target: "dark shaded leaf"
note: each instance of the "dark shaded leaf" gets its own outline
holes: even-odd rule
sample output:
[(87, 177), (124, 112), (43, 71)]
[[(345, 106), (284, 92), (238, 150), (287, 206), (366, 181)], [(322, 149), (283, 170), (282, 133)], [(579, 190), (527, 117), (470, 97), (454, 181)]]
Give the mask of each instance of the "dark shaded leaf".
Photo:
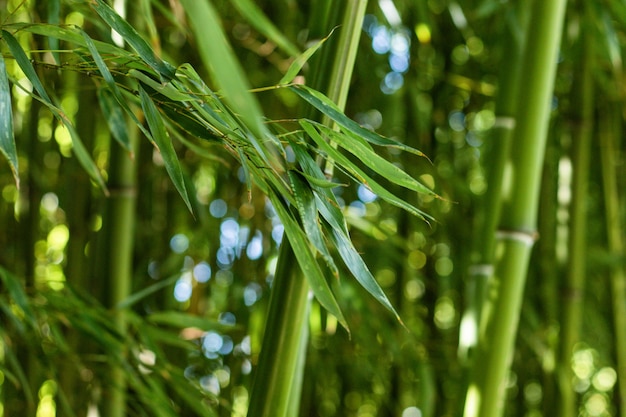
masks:
[(12, 104), (10, 88), (4, 58), (0, 53), (0, 150), (8, 161), (17, 187), (19, 188), (19, 172), (17, 151), (14, 136), (12, 110)]

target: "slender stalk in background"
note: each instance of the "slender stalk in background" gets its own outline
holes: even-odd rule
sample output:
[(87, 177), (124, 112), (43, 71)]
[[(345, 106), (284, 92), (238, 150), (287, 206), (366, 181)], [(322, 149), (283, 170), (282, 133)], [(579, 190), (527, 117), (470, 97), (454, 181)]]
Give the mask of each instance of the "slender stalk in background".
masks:
[[(294, 254), (286, 239), (279, 252), (279, 259), (273, 284), (273, 292), (270, 302), (268, 318), (249, 406), (248, 417), (283, 417), (296, 415), (298, 411), (308, 337), (308, 319), (310, 306), (309, 287), (305, 278), (300, 271), (295, 271), (296, 265), (293, 261)], [(332, 70), (328, 96), (343, 110), (346, 102), (367, 1), (363, 0), (349, 0), (345, 7), (342, 32)], [(323, 122), (330, 126), (330, 119)]]
[(503, 55), (496, 101), (496, 121), (491, 133), (489, 145), (485, 151), (484, 164), (488, 186), (486, 194), (478, 203), (482, 209), (477, 211), (482, 214), (479, 220), (480, 239), (478, 243), (476, 263), (470, 268), (467, 286), (469, 304), (463, 319), (459, 344), (460, 356), (466, 360), (470, 349), (474, 348), (477, 341), (488, 283), (493, 274), (494, 250), (496, 238), (496, 231), (501, 209), (500, 199), (506, 163), (510, 151), (512, 135), (515, 127), (515, 114), (518, 102), (519, 80), (524, 48), (525, 35), (530, 11), (530, 4), (524, 2), (512, 3), (511, 19), (505, 27)]
[[(620, 177), (616, 172), (617, 162), (615, 156), (620, 148), (617, 142), (621, 136), (622, 106), (619, 102), (600, 112), (602, 118), (600, 123), (601, 129), (600, 135), (602, 176), (604, 189), (604, 200), (606, 215), (606, 222), (609, 251), (618, 259), (623, 259), (626, 248), (623, 238), (624, 234), (624, 228), (620, 216), (620, 206), (619, 187), (616, 179)], [(616, 360), (617, 364), (618, 416), (626, 417), (626, 273), (623, 262), (613, 264), (610, 279), (611, 284)]]
[[(136, 192), (136, 164), (127, 152), (115, 143), (111, 143), (108, 187), (110, 191), (110, 197), (107, 203), (107, 210), (103, 223), (105, 271), (104, 276), (108, 286), (105, 290), (108, 294), (105, 305), (112, 310), (114, 324), (119, 333), (123, 335), (126, 333), (126, 319), (124, 310), (116, 309), (116, 305), (129, 296), (131, 292), (132, 282), (132, 259), (134, 236)], [(111, 364), (109, 377), (104, 379), (109, 384), (105, 389), (101, 406), (101, 416), (106, 417), (122, 417), (126, 415), (126, 385), (125, 372), (121, 367)], [(123, 357), (127, 352), (114, 352), (114, 356)]]
[(587, 251), (587, 227), (588, 183), (594, 107), (593, 94), (593, 63), (592, 58), (593, 48), (590, 32), (583, 23), (580, 68), (578, 82), (574, 82), (574, 122), (574, 129), (572, 153), (572, 196), (570, 214), (568, 261), (565, 282), (562, 288), (563, 301), (560, 337), (559, 380), (559, 415), (563, 417), (577, 415), (577, 398), (573, 384), (574, 376), (571, 365), (574, 346), (580, 339), (584, 303), (583, 297), (587, 272), (586, 267)]
[(488, 321), (484, 337), (480, 340), (474, 366), (483, 370), (481, 374), (476, 371), (477, 379), (468, 387), (464, 417), (497, 417), (503, 414), (507, 373), (511, 363), (529, 260), (534, 241), (541, 173), (547, 135), (557, 61), (566, 4), (566, 0), (556, 0), (551, 2), (534, 2), (532, 12), (533, 31), (529, 31), (520, 82), (520, 102), (511, 155), (510, 181), (504, 184), (502, 217), (499, 232), (500, 244), (495, 273), (495, 301), (490, 315), (484, 318)]

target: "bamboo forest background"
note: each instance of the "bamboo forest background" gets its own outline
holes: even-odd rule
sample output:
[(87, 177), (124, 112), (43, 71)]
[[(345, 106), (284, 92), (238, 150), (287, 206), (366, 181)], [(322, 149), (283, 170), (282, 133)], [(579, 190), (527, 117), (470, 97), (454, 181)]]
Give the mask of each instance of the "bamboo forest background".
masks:
[(412, 0), (140, 0), (134, 1), (0, 0), (0, 147), (4, 157), (0, 163), (0, 416), (394, 416), (403, 417), (466, 416), (626, 416), (626, 304), (624, 95), (622, 54), (626, 40), (626, 7), (622, 1)]

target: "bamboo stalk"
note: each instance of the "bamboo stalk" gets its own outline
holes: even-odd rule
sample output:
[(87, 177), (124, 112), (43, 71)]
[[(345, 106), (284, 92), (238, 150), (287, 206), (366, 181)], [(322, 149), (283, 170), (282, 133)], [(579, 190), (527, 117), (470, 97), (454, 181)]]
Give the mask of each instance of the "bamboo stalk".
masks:
[(530, 8), (527, 4), (521, 3), (515, 9), (516, 19), (507, 25), (503, 37), (504, 48), (500, 72), (498, 92), (496, 100), (496, 121), (490, 133), (490, 144), (485, 151), (484, 163), (488, 185), (486, 195), (477, 203), (483, 208), (477, 212), (484, 214), (478, 219), (478, 229), (480, 230), (476, 262), (470, 267), (467, 285), (468, 307), (465, 313), (460, 338), (459, 348), (461, 359), (469, 355), (469, 350), (473, 349), (478, 338), (488, 284), (493, 274), (494, 250), (496, 239), (496, 232), (501, 210), (500, 199), (507, 158), (510, 152), (511, 141), (516, 121), (515, 116), (518, 100), (519, 83), (524, 47), (524, 41)]
[(568, 251), (568, 266), (563, 287), (563, 307), (561, 324), (559, 376), (560, 395), (559, 400), (559, 415), (563, 417), (576, 415), (578, 411), (575, 391), (572, 383), (574, 376), (571, 366), (571, 362), (574, 346), (580, 339), (580, 332), (582, 325), (583, 299), (586, 277), (587, 229), (587, 194), (594, 107), (593, 96), (593, 71), (592, 64), (593, 46), (588, 31), (582, 30), (582, 52), (580, 64), (580, 79), (573, 84), (580, 90), (575, 91), (575, 121), (577, 128), (574, 133), (572, 155), (572, 166), (573, 170)]
[[(136, 194), (136, 166), (135, 162), (126, 151), (116, 144), (111, 144), (111, 150), (108, 187), (111, 195), (107, 203), (106, 215), (103, 221), (103, 231), (105, 243), (105, 265), (104, 278), (108, 284), (106, 306), (112, 310), (114, 325), (121, 335), (126, 334), (127, 322), (125, 310), (116, 309), (116, 305), (128, 297), (131, 293), (132, 281), (132, 260), (134, 237)], [(118, 365), (111, 364), (108, 375), (103, 380), (109, 382), (105, 389), (101, 406), (101, 416), (106, 417), (122, 417), (126, 415), (126, 389), (127, 385), (124, 369)], [(108, 353), (123, 359), (127, 352), (122, 351)], [(133, 134), (137, 129), (132, 129)]]
[[(286, 238), (281, 245), (278, 264), (275, 274), (266, 327), (248, 411), (248, 417), (284, 417), (298, 414), (308, 339), (308, 320), (310, 305), (309, 286), (301, 272), (297, 270), (292, 249)], [(363, 19), (365, 14), (366, 0), (349, 0), (345, 7), (343, 28), (331, 74), (328, 97), (332, 100), (343, 110), (346, 102)], [(333, 16), (332, 11), (326, 10), (324, 16)], [(330, 126), (331, 122), (325, 119), (324, 123)], [(339, 7), (338, 2), (332, 7)], [(319, 84), (312, 87), (319, 89)]]
[[(624, 228), (620, 216), (620, 201), (616, 170), (617, 162), (615, 156), (619, 148), (616, 142), (621, 135), (621, 104), (617, 103), (602, 112), (603, 119), (600, 125), (603, 129), (600, 134), (601, 148), (601, 161), (605, 203), (606, 223), (609, 251), (617, 257), (623, 257), (626, 249), (623, 238), (624, 234)], [(618, 416), (626, 417), (626, 272), (622, 264), (615, 264), (612, 269), (610, 277), (615, 338), (615, 347), (617, 367), (617, 374)]]
[(477, 379), (468, 387), (464, 417), (497, 417), (503, 414), (507, 374), (511, 363), (526, 277), (532, 247), (534, 243), (541, 172), (546, 142), (558, 52), (566, 4), (566, 0), (555, 0), (550, 2), (534, 2), (531, 17), (533, 28), (528, 37), (520, 82), (520, 105), (517, 114), (517, 125), (511, 151), (511, 182), (503, 187), (503, 199), (502, 218), (500, 222), (498, 255), (494, 278), (495, 299), (484, 336), (479, 343), (475, 366), (482, 368), (482, 374), (476, 371)]

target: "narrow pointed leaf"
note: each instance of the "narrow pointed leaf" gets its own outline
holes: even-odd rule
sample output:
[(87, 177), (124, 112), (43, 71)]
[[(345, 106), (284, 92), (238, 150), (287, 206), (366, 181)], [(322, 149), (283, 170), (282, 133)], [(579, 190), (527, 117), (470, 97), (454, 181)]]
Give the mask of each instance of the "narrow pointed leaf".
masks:
[(318, 210), (316, 205), (314, 193), (304, 180), (300, 176), (296, 171), (289, 171), (288, 173), (291, 183), (298, 212), (305, 232), (309, 240), (325, 260), (329, 268), (337, 278), (339, 276), (339, 272), (329, 251), (326, 245), (319, 225)]
[(4, 58), (0, 53), (0, 150), (9, 163), (17, 187), (19, 188), (19, 180), (18, 159), (13, 127), (12, 108), (12, 103), (9, 83)]
[(190, 100), (190, 96), (177, 90), (172, 84), (168, 82), (162, 83), (156, 81), (140, 71), (132, 69), (128, 73), (130, 76), (139, 80), (152, 88), (156, 91), (170, 99), (174, 101), (180, 101), (182, 102)]
[(193, 212), (185, 184), (181, 167), (172, 143), (168, 135), (163, 121), (156, 107), (144, 89), (140, 85), (139, 89), (141, 104), (149, 127), (156, 145), (161, 153), (166, 169), (175, 187), (183, 199), (190, 212)]
[(130, 139), (129, 139), (127, 126), (123, 111), (109, 90), (103, 89), (102, 88), (98, 90), (98, 98), (100, 107), (105, 118), (110, 131), (115, 140), (126, 150), (131, 151)]
[(300, 124), (321, 149), (340, 165), (348, 172), (360, 181), (381, 198), (390, 203), (422, 219), (432, 219), (432, 217), (400, 198), (396, 196), (370, 177), (361, 169), (355, 165), (344, 155), (335, 148), (326, 142), (312, 125), (307, 120), (302, 120)]
[(421, 156), (425, 156), (422, 152), (404, 144), (378, 134), (361, 126), (356, 122), (344, 115), (340, 109), (327, 97), (321, 93), (303, 85), (293, 85), (288, 88), (321, 112), (330, 118), (340, 126), (345, 129), (375, 145), (393, 147)]
[(394, 315), (400, 323), (404, 324), (399, 315), (374, 277), (369, 270), (362, 258), (353, 245), (349, 236), (342, 232), (340, 228), (337, 225), (329, 227), (331, 232), (329, 238), (336, 247), (343, 261), (355, 278), (361, 285), (365, 289), (382, 305)]
[(388, 161), (376, 153), (369, 147), (365, 145), (361, 142), (343, 134), (335, 131), (321, 124), (316, 124), (319, 130), (323, 130), (326, 135), (334, 142), (354, 155), (366, 166), (370, 168), (386, 179), (405, 188), (421, 193), (429, 195), (434, 195), (435, 193), (427, 187), (416, 180), (396, 165)]
[(248, 23), (291, 56), (295, 56), (299, 54), (298, 48), (287, 38), (283, 34), (267, 17), (259, 7), (252, 0), (232, 0), (232, 3), (248, 22)]
[(332, 34), (331, 30), (331, 34), (317, 42), (301, 54), (296, 57), (290, 66), (285, 74), (278, 83), (279, 85), (291, 83), (299, 73), (306, 63), (317, 51)]
[(46, 101), (51, 104), (52, 102), (38, 76), (30, 60), (19, 43), (9, 32), (2, 30), (2, 37), (5, 41), (17, 63), (20, 67), (39, 95)]
[(153, 323), (170, 326), (181, 329), (192, 327), (207, 331), (212, 330), (225, 331), (233, 329), (233, 326), (227, 326), (218, 322), (211, 321), (206, 318), (176, 311), (162, 311), (153, 313), (148, 316), (148, 320)]
[(129, 23), (116, 13), (114, 9), (112, 8), (102, 0), (95, 0), (90, 3), (91, 6), (101, 18), (129, 44), (145, 62), (166, 80), (172, 79), (175, 75), (175, 68), (171, 65), (164, 61), (155, 54), (153, 47), (149, 45)]
[(316, 260), (306, 237), (304, 233), (297, 223), (291, 216), (287, 209), (277, 195), (270, 193), (269, 196), (273, 206), (282, 222), (285, 229), (285, 235), (293, 247), (293, 251), (304, 276), (306, 277), (316, 298), (319, 302), (330, 314), (334, 315), (344, 328), (348, 329), (347, 323), (333, 294)]
[(106, 195), (108, 195), (108, 190), (97, 166), (93, 160), (88, 150), (86, 149), (75, 128), (71, 122), (61, 110), (51, 105), (47, 106), (56, 117), (67, 129), (70, 135), (72, 142), (72, 150), (81, 165), (92, 179), (96, 182)]

